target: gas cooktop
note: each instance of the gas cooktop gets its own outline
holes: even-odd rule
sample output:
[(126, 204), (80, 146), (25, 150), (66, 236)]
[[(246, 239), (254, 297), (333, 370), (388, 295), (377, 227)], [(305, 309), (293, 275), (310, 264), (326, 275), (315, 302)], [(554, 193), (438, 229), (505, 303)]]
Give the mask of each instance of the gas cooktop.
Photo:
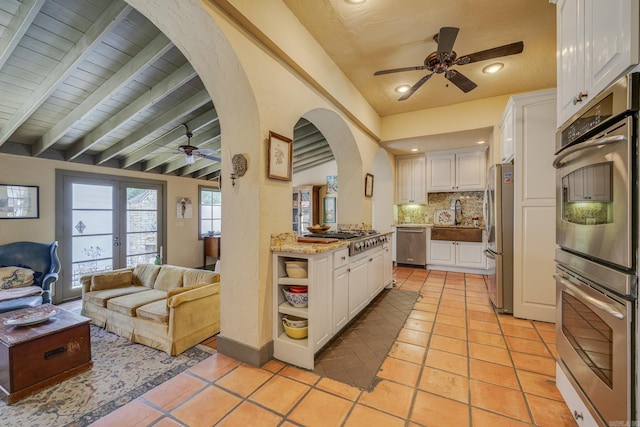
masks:
[(347, 240), (371, 236), (377, 234), (377, 231), (373, 230), (367, 230), (365, 231), (332, 231), (324, 233), (308, 233), (303, 236), (308, 237), (317, 237), (334, 238)]

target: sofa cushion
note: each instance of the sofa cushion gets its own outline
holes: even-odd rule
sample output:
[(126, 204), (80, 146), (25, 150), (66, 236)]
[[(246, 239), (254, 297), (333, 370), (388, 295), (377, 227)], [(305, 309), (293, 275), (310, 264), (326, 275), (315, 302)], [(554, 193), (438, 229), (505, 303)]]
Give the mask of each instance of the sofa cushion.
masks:
[(162, 300), (147, 304), (146, 304), (136, 309), (136, 315), (138, 318), (145, 319), (165, 324), (168, 324), (169, 320), (169, 310), (167, 307), (166, 301)]
[(134, 267), (133, 274), (133, 284), (136, 285), (144, 286), (148, 288), (152, 288), (158, 274), (162, 266), (151, 264), (139, 264)]
[(163, 265), (152, 287), (155, 289), (166, 291), (183, 286), (183, 276), (189, 269), (183, 267), (167, 265)]
[(30, 269), (16, 266), (0, 267), (0, 289), (7, 289), (23, 287), (28, 287), (34, 284), (34, 271)]
[(93, 291), (110, 289), (127, 287), (132, 285), (133, 273), (129, 270), (124, 271), (118, 271), (102, 273), (92, 276), (91, 281), (90, 291)]
[(164, 291), (153, 289), (148, 289), (145, 291), (114, 298), (107, 301), (107, 309), (112, 311), (117, 312), (134, 317), (136, 314), (136, 309), (144, 305), (157, 301), (163, 301), (166, 299), (167, 293)]
[(107, 301), (110, 299), (121, 296), (150, 290), (148, 288), (141, 286), (129, 286), (129, 287), (110, 289), (84, 293), (83, 298), (87, 303), (91, 303), (103, 307), (107, 307)]
[(183, 286), (190, 286), (195, 285), (201, 283), (213, 283), (220, 282), (220, 275), (212, 271), (206, 270), (190, 269), (184, 273)]

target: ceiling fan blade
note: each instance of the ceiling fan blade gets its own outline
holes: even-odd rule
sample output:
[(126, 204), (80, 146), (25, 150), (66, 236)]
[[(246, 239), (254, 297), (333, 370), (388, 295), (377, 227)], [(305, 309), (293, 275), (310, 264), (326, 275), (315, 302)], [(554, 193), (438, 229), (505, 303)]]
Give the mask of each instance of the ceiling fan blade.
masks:
[(440, 56), (443, 54), (450, 54), (452, 50), (460, 28), (452, 27), (442, 27), (438, 35), (437, 40), (438, 46), (437, 51)]
[(475, 83), (459, 72), (455, 70), (449, 70), (445, 75), (445, 77), (460, 89), (466, 93), (476, 88), (477, 86)]
[(217, 152), (217, 150), (211, 149), (198, 149), (193, 151), (196, 154), (209, 155), (213, 154)]
[[(495, 58), (522, 53), (524, 45), (522, 41), (521, 41), (498, 47), (477, 52), (467, 55), (459, 57), (456, 63), (461, 65), (469, 63), (482, 61)], [(470, 58), (467, 62), (466, 58)]]
[[(203, 158), (217, 162), (219, 162), (222, 160), (218, 157), (216, 157), (200, 153), (196, 153), (197, 156)], [(204, 150), (199, 150), (202, 151)]]
[(392, 69), (376, 71), (374, 74), (374, 76), (387, 74), (401, 72), (407, 71), (422, 70), (426, 69), (427, 68), (424, 65), (420, 66), (405, 67)]
[(417, 82), (405, 93), (397, 100), (402, 101), (403, 101), (407, 99), (411, 96), (428, 80), (433, 76), (433, 73), (425, 76)]

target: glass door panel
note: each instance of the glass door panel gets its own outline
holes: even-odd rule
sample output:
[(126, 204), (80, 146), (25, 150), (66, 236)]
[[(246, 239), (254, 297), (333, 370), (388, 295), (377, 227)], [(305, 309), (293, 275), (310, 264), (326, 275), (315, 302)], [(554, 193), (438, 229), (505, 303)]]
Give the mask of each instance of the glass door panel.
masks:
[(125, 190), (126, 196), (126, 266), (130, 267), (140, 263), (154, 263), (156, 255), (160, 253), (160, 246), (158, 242), (158, 190), (154, 189), (132, 187), (128, 186)]
[(71, 269), (72, 273), (71, 280), (71, 290), (80, 289), (80, 276), (100, 271), (109, 271), (113, 269), (113, 205), (113, 188), (110, 184), (101, 185), (72, 183), (71, 188), (71, 215), (72, 219), (71, 228), (72, 235), (71, 242)]

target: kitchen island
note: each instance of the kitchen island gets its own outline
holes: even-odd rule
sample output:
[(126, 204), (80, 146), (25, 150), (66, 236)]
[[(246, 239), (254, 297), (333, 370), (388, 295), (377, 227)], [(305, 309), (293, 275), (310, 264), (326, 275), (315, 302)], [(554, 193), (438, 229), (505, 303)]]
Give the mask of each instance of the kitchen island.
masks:
[[(314, 355), (336, 335), (370, 303), (392, 280), (391, 244), (388, 233), (378, 233), (386, 242), (365, 252), (349, 256), (349, 242), (345, 240), (330, 241), (329, 243), (299, 243), (297, 233), (284, 233), (272, 236), (271, 247), (273, 254), (273, 326), (274, 358), (307, 369), (314, 369)], [(286, 334), (282, 318), (287, 316), (294, 316), (300, 319), (306, 319), (308, 323), (307, 337), (302, 338), (293, 338)], [(298, 287), (306, 285), (308, 306), (304, 307), (295, 307), (288, 302), (283, 291), (288, 290), (290, 286)], [(288, 277), (286, 265), (287, 261), (297, 261), (307, 265), (307, 274), (305, 278)]]

